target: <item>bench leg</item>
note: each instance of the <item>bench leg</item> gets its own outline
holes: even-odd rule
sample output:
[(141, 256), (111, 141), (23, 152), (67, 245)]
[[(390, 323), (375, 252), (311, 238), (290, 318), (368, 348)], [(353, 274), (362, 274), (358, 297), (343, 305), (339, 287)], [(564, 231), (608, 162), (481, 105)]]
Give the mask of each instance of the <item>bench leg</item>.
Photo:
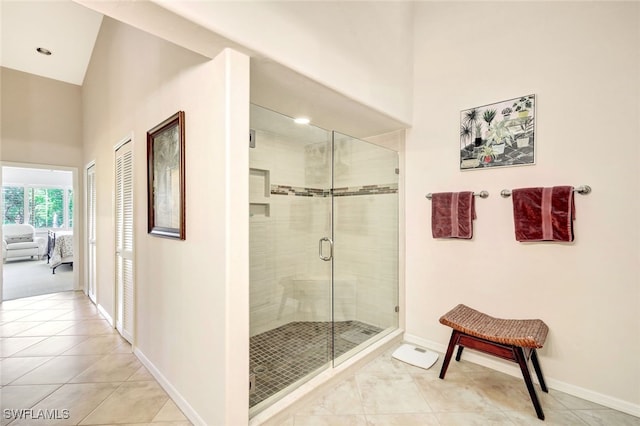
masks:
[(460, 361), (461, 357), (464, 347), (464, 346), (459, 345), (458, 348), (456, 356), (456, 361)]
[(530, 374), (527, 363), (527, 359), (522, 348), (515, 346), (513, 348), (516, 359), (519, 365), (531, 399), (539, 419), (544, 420), (545, 417), (540, 403), (537, 396)]
[(536, 349), (532, 349), (531, 356), (532, 363), (540, 384), (541, 388), (543, 392), (548, 393), (548, 389), (544, 380), (542, 372), (537, 355), (537, 353)]
[(439, 377), (440, 379), (444, 379), (445, 375), (453, 353), (455, 347), (458, 341), (459, 336), (459, 332), (453, 329), (451, 336), (445, 357), (443, 363)]

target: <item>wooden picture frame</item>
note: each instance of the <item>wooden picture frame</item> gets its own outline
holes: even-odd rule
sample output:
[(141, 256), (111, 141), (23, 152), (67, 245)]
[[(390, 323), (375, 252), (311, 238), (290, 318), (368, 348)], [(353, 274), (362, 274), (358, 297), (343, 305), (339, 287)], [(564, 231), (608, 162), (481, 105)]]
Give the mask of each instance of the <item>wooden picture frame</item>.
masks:
[(186, 238), (185, 223), (185, 117), (184, 111), (179, 111), (147, 132), (148, 188), (148, 233), (152, 235), (183, 240)]

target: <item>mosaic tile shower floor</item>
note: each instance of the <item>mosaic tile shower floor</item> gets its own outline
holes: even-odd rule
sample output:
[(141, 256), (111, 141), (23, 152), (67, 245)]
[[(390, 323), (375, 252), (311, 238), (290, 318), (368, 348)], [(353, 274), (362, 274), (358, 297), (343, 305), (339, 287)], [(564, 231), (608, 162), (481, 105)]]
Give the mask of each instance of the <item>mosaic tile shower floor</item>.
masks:
[(332, 344), (331, 346), (332, 326), (336, 337), (335, 342), (335, 357), (338, 357), (382, 331), (382, 329), (357, 321), (343, 321), (341, 322), (293, 322), (254, 336), (250, 338), (250, 372), (255, 374), (255, 382), (254, 391), (250, 397), (250, 407), (254, 406), (324, 365), (331, 360)]

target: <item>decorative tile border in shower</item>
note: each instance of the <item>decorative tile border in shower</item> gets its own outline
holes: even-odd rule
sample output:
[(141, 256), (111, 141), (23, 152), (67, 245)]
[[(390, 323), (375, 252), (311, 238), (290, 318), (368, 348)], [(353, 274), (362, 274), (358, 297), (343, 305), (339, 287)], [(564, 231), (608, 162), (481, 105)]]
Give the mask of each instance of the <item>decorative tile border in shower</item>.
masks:
[[(334, 188), (333, 191), (333, 196), (375, 195), (378, 194), (383, 194), (398, 193), (398, 183), (390, 183), (392, 184), (370, 185)], [(289, 195), (311, 197), (326, 197), (331, 194), (331, 190), (314, 188), (296, 187), (285, 185), (271, 185), (270, 193), (274, 195)]]
[(330, 194), (330, 190), (320, 189), (316, 188), (296, 187), (285, 185), (271, 185), (270, 190), (271, 195), (289, 195), (309, 197), (326, 197)]
[(370, 185), (349, 187), (333, 188), (333, 196), (344, 196), (367, 195), (385, 194), (398, 193), (398, 183), (390, 183), (392, 184)]

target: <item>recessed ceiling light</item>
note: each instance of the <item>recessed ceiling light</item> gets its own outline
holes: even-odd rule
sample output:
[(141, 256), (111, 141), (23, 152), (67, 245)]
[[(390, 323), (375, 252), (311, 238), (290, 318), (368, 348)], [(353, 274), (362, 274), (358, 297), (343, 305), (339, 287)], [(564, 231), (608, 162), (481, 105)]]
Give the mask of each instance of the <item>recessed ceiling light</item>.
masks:
[(308, 124), (310, 123), (310, 119), (305, 117), (299, 117), (294, 119), (294, 122), (298, 124)]
[(53, 53), (51, 51), (47, 49), (42, 47), (38, 47), (37, 49), (36, 47), (36, 51), (41, 54), (48, 56), (49, 56)]

